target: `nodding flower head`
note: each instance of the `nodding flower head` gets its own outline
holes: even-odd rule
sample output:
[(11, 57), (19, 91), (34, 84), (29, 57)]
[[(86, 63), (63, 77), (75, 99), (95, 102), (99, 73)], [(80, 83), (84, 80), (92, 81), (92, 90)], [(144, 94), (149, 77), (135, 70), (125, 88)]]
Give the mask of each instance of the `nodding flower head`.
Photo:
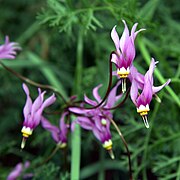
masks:
[(51, 132), (52, 137), (57, 144), (58, 147), (61, 148), (65, 148), (67, 144), (67, 136), (69, 125), (65, 123), (65, 116), (68, 115), (68, 112), (64, 112), (61, 117), (59, 121), (59, 127), (56, 126), (51, 124), (45, 117), (42, 117), (41, 121), (42, 127), (50, 132)]
[[(71, 128), (73, 131), (75, 123), (79, 124), (81, 127), (87, 130), (91, 130), (95, 136), (102, 144), (105, 149), (109, 151), (112, 158), (114, 158), (113, 154), (112, 153), (112, 144), (110, 128), (110, 120), (106, 117), (112, 118), (112, 114), (109, 109), (110, 108), (114, 106), (115, 102), (123, 95), (116, 96), (117, 89), (119, 85), (119, 82), (111, 91), (107, 99), (106, 103), (103, 104), (99, 107), (92, 109), (79, 108), (75, 107), (71, 107), (70, 106), (69, 111), (75, 113), (77, 116), (77, 118), (72, 124)], [(102, 101), (98, 91), (101, 86), (101, 84), (93, 89), (93, 95), (96, 100), (97, 101), (89, 99), (87, 96), (84, 96), (85, 103), (94, 106), (96, 106)]]
[(46, 91), (41, 92), (41, 91), (40, 87), (38, 90), (39, 94), (38, 96), (32, 104), (32, 102), (29, 91), (28, 87), (24, 84), (23, 83), (23, 88), (25, 92), (27, 97), (25, 105), (23, 110), (24, 118), (23, 127), (21, 131), (23, 136), (23, 140), (21, 146), (21, 148), (24, 148), (26, 139), (31, 135), (33, 131), (39, 124), (42, 117), (43, 110), (47, 107), (54, 103), (56, 99), (54, 94), (48, 98), (44, 101), (44, 93), (45, 95)]
[(22, 50), (21, 49), (18, 43), (12, 42), (9, 41), (9, 37), (7, 35), (5, 38), (5, 43), (2, 45), (0, 45), (0, 59), (14, 59), (16, 56), (16, 51)]
[[(149, 69), (144, 76), (137, 72), (137, 71), (134, 66), (133, 72), (134, 73), (130, 75), (133, 76), (130, 78), (132, 82), (131, 89), (130, 93), (132, 101), (133, 101), (137, 108), (137, 111), (142, 117), (146, 127), (149, 128), (149, 126), (147, 118), (148, 113), (150, 110), (149, 105), (151, 101), (153, 96), (165, 86), (167, 86), (170, 82), (170, 78), (167, 82), (160, 86), (156, 87), (153, 86), (154, 81), (153, 78), (153, 73), (157, 63), (152, 57), (151, 63)], [(142, 91), (140, 95), (139, 93), (139, 89)]]
[(114, 42), (116, 49), (116, 53), (114, 53), (113, 52), (111, 61), (115, 64), (117, 68), (117, 72), (118, 76), (122, 79), (122, 88), (123, 94), (126, 90), (126, 78), (128, 77), (132, 63), (135, 57), (135, 46), (134, 42), (136, 37), (139, 32), (144, 30), (146, 29), (141, 29), (135, 32), (138, 23), (135, 23), (132, 28), (131, 31), (131, 35), (130, 33), (126, 23), (124, 20), (122, 20), (124, 24), (125, 27), (122, 35), (120, 39), (116, 31), (116, 27), (115, 25), (111, 32), (111, 37)]

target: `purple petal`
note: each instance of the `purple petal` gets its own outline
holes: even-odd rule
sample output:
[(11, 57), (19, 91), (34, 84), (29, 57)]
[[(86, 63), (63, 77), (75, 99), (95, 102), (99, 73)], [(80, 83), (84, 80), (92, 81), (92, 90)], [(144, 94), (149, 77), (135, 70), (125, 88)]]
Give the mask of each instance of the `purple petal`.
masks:
[(43, 102), (44, 96), (44, 95), (46, 92), (45, 91), (41, 93), (41, 89), (39, 88), (38, 87), (39, 94), (37, 98), (35, 100), (32, 106), (32, 114), (33, 114), (38, 111), (41, 107)]
[(49, 98), (45, 100), (42, 106), (42, 109), (44, 109), (49, 106), (53, 104), (56, 100), (56, 98), (54, 94), (52, 94)]
[(30, 162), (28, 161), (26, 161), (24, 165), (25, 170), (26, 169), (30, 166)]
[(95, 116), (93, 119), (95, 123), (95, 125), (100, 132), (102, 128), (101, 118), (99, 116)]
[(70, 107), (69, 110), (70, 111), (77, 114), (85, 114), (90, 111), (88, 110), (83, 109), (85, 108), (72, 107)]
[(7, 180), (15, 180), (21, 175), (23, 168), (23, 167), (22, 163), (18, 163), (14, 169), (13, 169), (9, 175), (8, 174)]
[(138, 86), (136, 82), (136, 81), (133, 80), (131, 85), (130, 94), (131, 99), (136, 106), (137, 106), (136, 100), (138, 96)]
[(32, 100), (31, 100), (28, 87), (27, 88), (26, 84), (23, 83), (23, 87), (24, 91), (25, 92), (27, 97), (26, 102), (24, 107), (23, 112), (25, 119), (26, 120), (27, 119), (29, 114), (30, 114), (32, 106)]
[(6, 58), (10, 59), (14, 59), (16, 55), (16, 51), (21, 49), (18, 44), (19, 43), (9, 42), (9, 38), (7, 35), (5, 38), (5, 44), (1, 45), (0, 48), (0, 59)]
[(122, 53), (126, 51), (128, 44), (127, 43), (127, 39), (129, 39), (129, 31), (125, 21), (123, 20), (122, 20), (124, 24), (125, 27), (122, 35), (120, 41), (120, 48)]
[(153, 92), (152, 89), (152, 84), (151, 80), (147, 77), (147, 79), (145, 76), (145, 81), (143, 90), (141, 94), (138, 98), (137, 100), (138, 108), (141, 104), (145, 106), (148, 104), (150, 104), (150, 102), (152, 99)]
[(70, 126), (72, 132), (74, 132), (75, 128), (75, 126), (77, 122), (75, 119), (71, 124), (71, 128)]
[[(118, 82), (112, 90), (111, 90), (107, 99), (106, 107), (110, 107), (109, 108), (113, 106), (115, 103), (116, 99), (116, 95), (117, 89), (121, 83), (121, 81), (118, 81)], [(119, 97), (120, 99), (120, 96)]]
[(88, 98), (85, 94), (84, 97), (85, 102), (93, 106), (96, 106), (97, 104), (97, 102)]
[(93, 95), (94, 97), (97, 101), (99, 104), (101, 101), (101, 97), (100, 97), (98, 92), (99, 88), (103, 85), (101, 84), (97, 86), (93, 89)]
[(138, 89), (141, 89), (142, 91), (144, 84), (144, 75), (143, 75), (137, 71), (137, 69), (132, 65), (130, 69), (130, 73), (129, 76), (128, 76), (131, 82), (134, 81), (136, 81), (137, 85), (138, 85)]
[(93, 133), (98, 140), (101, 141), (102, 137), (101, 139), (101, 134), (97, 128), (95, 127), (92, 129)]
[(67, 132), (68, 132), (68, 128), (66, 123), (65, 122), (65, 116), (69, 113), (65, 112), (64, 112), (61, 117), (59, 122), (59, 126), (62, 134), (64, 135), (62, 136), (66, 136)]
[(89, 118), (85, 117), (78, 117), (76, 122), (83, 128), (87, 130), (93, 130), (91, 129), (95, 126), (94, 125)]
[(120, 62), (119, 64), (118, 58), (116, 54), (112, 54), (111, 61), (112, 62), (116, 65), (117, 68), (121, 67), (120, 66)]
[(135, 48), (134, 44), (131, 40), (130, 38), (126, 40), (128, 41), (126, 42), (127, 44), (127, 50), (126, 48), (124, 53), (126, 58), (125, 58), (127, 61), (127, 67), (130, 67), (132, 63), (133, 59), (134, 61), (135, 55)]
[(58, 133), (59, 133), (59, 129), (55, 126), (50, 123), (46, 118), (42, 117), (41, 121), (42, 127), (50, 132), (51, 132), (52, 137), (58, 144), (59, 140)]
[(119, 47), (120, 49), (120, 42), (119, 37), (116, 31), (116, 26), (114, 26), (111, 32), (111, 37), (115, 45), (117, 51), (120, 55)]
[(141, 29), (135, 32), (136, 28), (138, 24), (139, 23), (135, 23), (132, 28), (131, 33), (131, 37), (134, 44), (134, 41), (138, 33), (145, 30), (147, 29)]
[(170, 78), (167, 82), (160, 86), (154, 87), (155, 86), (152, 87), (153, 91), (153, 94), (155, 94), (161, 90), (163, 88), (168, 85), (171, 81)]

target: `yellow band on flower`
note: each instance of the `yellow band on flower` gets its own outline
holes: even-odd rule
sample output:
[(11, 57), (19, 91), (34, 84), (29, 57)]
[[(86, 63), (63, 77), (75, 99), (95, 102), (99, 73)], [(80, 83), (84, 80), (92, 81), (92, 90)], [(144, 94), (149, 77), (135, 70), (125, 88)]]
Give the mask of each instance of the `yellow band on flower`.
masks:
[(111, 150), (112, 148), (112, 141), (110, 139), (109, 141), (105, 141), (103, 145), (103, 147), (107, 150)]

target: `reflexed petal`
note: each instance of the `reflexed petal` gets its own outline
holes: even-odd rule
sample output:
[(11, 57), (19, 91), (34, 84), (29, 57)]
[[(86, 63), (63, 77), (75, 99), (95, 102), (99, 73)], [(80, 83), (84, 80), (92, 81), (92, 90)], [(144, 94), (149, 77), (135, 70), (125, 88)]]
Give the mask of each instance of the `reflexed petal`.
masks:
[(85, 117), (78, 117), (76, 122), (83, 128), (87, 130), (93, 130), (91, 129), (95, 126), (94, 125), (89, 118)]
[(14, 59), (16, 55), (16, 51), (18, 50), (22, 50), (21, 49), (18, 44), (19, 43), (9, 42), (9, 38), (7, 35), (5, 38), (5, 44), (1, 45), (0, 48), (0, 59), (6, 58), (10, 59)]
[(93, 132), (93, 133), (98, 140), (101, 141), (101, 135), (99, 131), (95, 126), (92, 130)]
[(171, 81), (170, 78), (167, 82), (160, 86), (154, 87), (155, 86), (152, 87), (153, 91), (153, 95), (154, 94), (158, 92), (163, 88), (168, 85)]
[(31, 120), (33, 124), (33, 129), (37, 127), (39, 124), (41, 120), (42, 116), (42, 109), (40, 109), (36, 112), (31, 114), (32, 119)]
[(145, 105), (150, 104), (150, 102), (152, 99), (153, 92), (152, 91), (152, 85), (150, 80), (149, 79), (145, 79), (144, 87), (142, 92), (140, 96), (138, 97), (137, 102), (138, 106), (141, 105), (147, 106)]
[(136, 106), (137, 106), (136, 100), (138, 96), (138, 87), (137, 82), (133, 80), (131, 85), (130, 94), (131, 99)]
[(127, 45), (127, 39), (129, 39), (129, 31), (125, 21), (123, 20), (122, 20), (124, 24), (125, 27), (122, 35), (120, 41), (120, 48), (122, 53), (126, 51), (127, 47), (128, 43)]
[(27, 88), (26, 84), (23, 83), (23, 87), (24, 91), (25, 92), (27, 97), (26, 101), (23, 111), (23, 113), (26, 121), (27, 117), (28, 119), (28, 113), (29, 115), (32, 107), (32, 100), (31, 100), (28, 87)]
[[(118, 82), (112, 90), (111, 90), (107, 99), (107, 102), (105, 107), (111, 108), (109, 107), (111, 107), (115, 104), (116, 98), (117, 89), (121, 83), (121, 81), (118, 81)], [(118, 98), (122, 97), (122, 95), (118, 97)]]
[(46, 99), (42, 105), (43, 110), (44, 109), (49, 106), (53, 104), (56, 100), (56, 98), (54, 94), (53, 94), (48, 98)]
[(97, 101), (99, 104), (101, 101), (101, 97), (100, 97), (98, 92), (99, 88), (103, 85), (101, 84), (97, 86), (93, 89), (93, 95), (94, 97)]
[(86, 110), (83, 108), (73, 107), (69, 107), (69, 110), (74, 113), (79, 114), (84, 114), (90, 111), (91, 110)]
[(71, 124), (71, 131), (73, 132), (75, 129), (75, 125), (77, 122), (75, 119)]
[(9, 175), (8, 174), (7, 180), (16, 180), (18, 176), (19, 177), (21, 175), (23, 168), (23, 167), (22, 163), (18, 163), (14, 169), (13, 169)]
[(85, 94), (84, 97), (85, 102), (93, 106), (96, 106), (97, 104), (97, 102), (88, 98)]
[(117, 55), (116, 54), (112, 54), (111, 62), (113, 62), (117, 67), (118, 68), (120, 66)]
[(54, 140), (58, 143), (59, 141), (58, 132), (59, 134), (59, 129), (55, 126), (50, 123), (46, 118), (42, 117), (41, 121), (42, 127), (50, 132), (51, 132), (51, 134)]
[(115, 45), (117, 51), (119, 54), (120, 42), (119, 37), (116, 31), (116, 26), (114, 26), (111, 32), (111, 37)]
[(67, 133), (68, 132), (68, 128), (66, 123), (65, 122), (65, 116), (69, 113), (65, 112), (64, 112), (61, 117), (59, 123), (59, 127), (61, 131), (61, 132), (65, 137)]
[(139, 87), (137, 88), (142, 90), (144, 85), (144, 75), (143, 75), (137, 71), (137, 69), (132, 65), (130, 69), (130, 73), (129, 76), (128, 76), (131, 82), (134, 81), (136, 81), (138, 86)]
[(30, 166), (30, 162), (28, 161), (26, 161), (24, 165), (25, 170), (26, 169)]
[(138, 23), (135, 23), (132, 28), (131, 31), (131, 36), (133, 41), (132, 41), (134, 44), (135, 35), (135, 31), (137, 27)]
[(93, 118), (95, 123), (95, 125), (99, 131), (102, 131), (102, 126), (101, 119), (98, 115), (95, 119), (95, 117)]
[(126, 42), (127, 43), (126, 47), (127, 45), (127, 48), (125, 48), (123, 53), (124, 53), (125, 58), (127, 62), (127, 64), (126, 68), (130, 66), (135, 57), (135, 49), (134, 42), (133, 44), (130, 38), (128, 38)]
[(37, 98), (35, 100), (32, 106), (32, 114), (36, 113), (35, 112), (39, 110), (39, 109), (42, 105), (44, 97), (44, 95), (46, 92), (45, 91), (41, 93), (41, 89), (39, 88), (38, 87), (39, 94)]
[(157, 63), (159, 62), (157, 60), (156, 63), (153, 57), (151, 60), (151, 62), (149, 68), (149, 69), (146, 74), (149, 74), (144, 76), (149, 76), (149, 78), (152, 82), (153, 84), (153, 73)]
[(135, 23), (132, 28), (131, 33), (132, 42), (134, 43), (134, 41), (138, 33), (145, 30), (147, 29), (141, 29), (135, 32), (135, 31), (137, 27), (138, 23)]

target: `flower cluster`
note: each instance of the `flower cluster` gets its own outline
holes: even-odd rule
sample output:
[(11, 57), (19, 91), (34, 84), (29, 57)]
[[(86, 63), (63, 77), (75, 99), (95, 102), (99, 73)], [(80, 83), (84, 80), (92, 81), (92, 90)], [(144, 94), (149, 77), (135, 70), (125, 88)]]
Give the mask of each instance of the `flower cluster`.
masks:
[(160, 86), (156, 87), (153, 86), (153, 73), (157, 63), (152, 57), (151, 63), (149, 69), (146, 73), (147, 74), (143, 75), (137, 71), (133, 64), (133, 60), (135, 59), (135, 46), (134, 41), (138, 33), (146, 29), (141, 29), (135, 32), (136, 28), (138, 24), (136, 22), (133, 26), (131, 30), (131, 35), (129, 35), (130, 33), (125, 21), (123, 20), (124, 25), (125, 27), (122, 35), (120, 39), (116, 31), (116, 26), (112, 29), (111, 34), (112, 39), (114, 42), (116, 49), (115, 53), (112, 54), (111, 62), (115, 63), (115, 64), (117, 68), (117, 76), (120, 77), (120, 80), (122, 84), (122, 93), (126, 92), (126, 78), (130, 79), (131, 84), (131, 88), (130, 95), (133, 102), (137, 108), (137, 112), (141, 115), (143, 120), (146, 127), (146, 128), (150, 128), (147, 119), (148, 111), (150, 111), (149, 105), (151, 101), (153, 96), (165, 86), (167, 86), (170, 82), (170, 78), (167, 82)]
[(110, 110), (114, 105), (116, 101), (120, 99), (122, 95), (116, 95), (117, 93), (117, 89), (119, 85), (119, 83), (117, 83), (117, 84), (111, 91), (108, 96), (107, 101), (100, 106), (96, 108), (92, 109), (88, 109), (84, 108), (84, 104), (88, 104), (94, 107), (96, 107), (102, 100), (98, 92), (99, 88), (103, 85), (99, 85), (93, 89), (93, 95), (96, 101), (89, 99), (85, 94), (84, 97), (84, 102), (86, 102), (81, 105), (81, 107), (71, 107), (69, 108), (70, 112), (72, 112), (76, 114), (77, 118), (72, 124), (72, 125), (71, 129), (74, 130), (74, 126), (76, 123), (80, 125), (84, 129), (92, 131), (95, 136), (102, 144), (104, 148), (110, 152), (111, 152), (112, 148), (112, 144), (110, 128), (110, 120), (113, 116)]
[[(125, 21), (123, 19), (124, 27), (125, 28), (120, 39), (116, 30), (116, 26), (114, 26), (111, 32), (111, 37), (115, 45), (116, 50), (111, 53), (111, 63), (114, 63), (117, 69), (115, 74), (118, 78), (117, 82), (111, 90), (111, 85), (112, 79), (110, 79), (108, 89), (104, 98), (100, 98), (99, 89), (102, 85), (101, 84), (95, 87), (92, 92), (95, 100), (91, 99), (84, 95), (84, 101), (75, 101), (75, 96), (71, 97), (68, 102), (66, 102), (61, 110), (62, 114), (59, 120), (59, 124), (57, 127), (49, 121), (43, 114), (44, 109), (53, 104), (57, 100), (54, 94), (44, 100), (45, 91), (41, 91), (38, 87), (38, 95), (34, 102), (31, 99), (29, 90), (26, 84), (23, 84), (23, 88), (26, 95), (26, 102), (23, 110), (24, 118), (23, 126), (21, 131), (23, 138), (21, 145), (22, 150), (24, 148), (27, 139), (38, 125), (41, 124), (43, 128), (50, 132), (55, 143), (56, 141), (57, 147), (62, 148), (66, 147), (67, 143), (69, 128), (73, 131), (75, 130), (75, 125), (78, 124), (84, 129), (92, 132), (96, 138), (100, 141), (102, 145), (110, 154), (113, 159), (114, 157), (112, 150), (113, 143), (110, 128), (113, 121), (113, 115), (111, 110), (118, 107), (119, 99), (125, 96), (123, 94), (129, 95), (126, 91), (126, 81), (128, 78), (130, 82), (130, 98), (136, 107), (138, 112), (142, 118), (146, 127), (149, 128), (147, 115), (150, 110), (150, 103), (154, 95), (157, 97), (156, 93), (166, 86), (170, 83), (170, 79), (161, 86), (154, 86), (153, 74), (157, 63), (153, 57), (148, 70), (144, 75), (139, 72), (133, 64), (136, 55), (135, 44), (135, 40), (138, 33), (145, 30), (145, 29), (136, 30), (138, 23), (134, 24), (130, 32)], [(14, 59), (17, 51), (21, 49), (17, 43), (10, 42), (8, 36), (6, 36), (5, 42), (6, 43), (0, 46), (0, 59), (6, 58), (10, 59)], [(23, 168), (27, 168), (29, 166), (18, 164), (13, 172), (8, 177), (9, 180), (19, 176), (23, 170)], [(70, 121), (70, 117), (73, 113), (77, 118), (72, 122)], [(122, 87), (122, 93), (118, 91), (120, 84)], [(114, 72), (110, 72), (110, 78), (114, 74)], [(32, 83), (33, 85), (38, 83)], [(54, 88), (48, 88), (52, 90)], [(57, 90), (53, 91), (57, 93)]]

